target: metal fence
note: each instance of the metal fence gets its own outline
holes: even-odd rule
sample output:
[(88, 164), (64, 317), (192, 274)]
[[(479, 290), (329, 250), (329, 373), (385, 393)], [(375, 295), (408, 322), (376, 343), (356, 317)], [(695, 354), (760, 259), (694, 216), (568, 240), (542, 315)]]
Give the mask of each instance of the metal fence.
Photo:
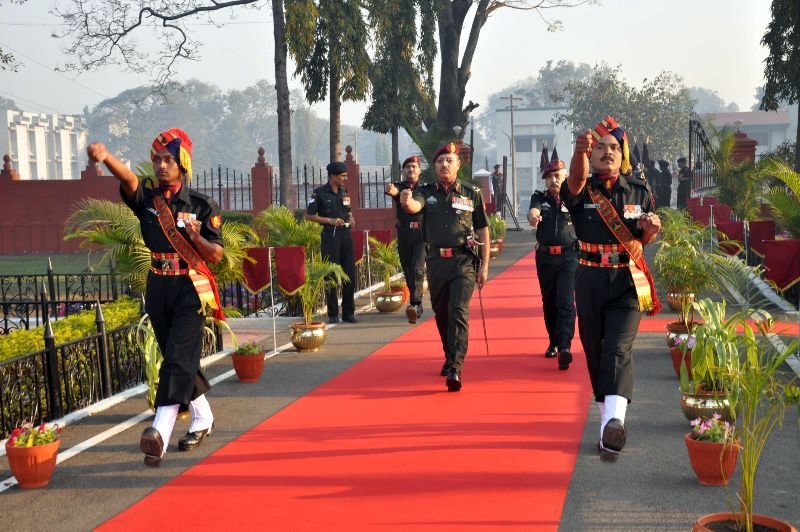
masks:
[[(34, 328), (44, 323), (44, 313), (56, 320), (87, 308), (99, 301), (103, 303), (116, 300), (120, 295), (131, 295), (131, 288), (113, 268), (107, 273), (55, 274), (50, 265), (46, 274), (32, 275), (10, 275), (0, 276), (0, 335), (7, 334), (13, 330)], [(42, 294), (47, 294), (47, 304), (43, 301)]]
[[(107, 331), (101, 309), (98, 305), (96, 313), (97, 333), (57, 346), (49, 322), (44, 328), (45, 349), (8, 360), (0, 363), (0, 439), (5, 439), (13, 428), (25, 422), (41, 423), (53, 420), (145, 382), (144, 358), (134, 339), (136, 325), (127, 326)], [(220, 330), (215, 325), (216, 343), (205, 337), (201, 357), (206, 357), (222, 348)]]
[(689, 121), (689, 155), (687, 163), (691, 171), (692, 180), (691, 183), (691, 193), (693, 197), (701, 196), (713, 189), (716, 185), (715, 177), (717, 169), (715, 164), (709, 155), (712, 150), (710, 143), (702, 125), (695, 114)]
[[(375, 170), (359, 173), (359, 189), (361, 200), (360, 208), (382, 208), (391, 207), (391, 199), (384, 194), (385, 184), (391, 180), (390, 167), (381, 167)], [(302, 209), (307, 206), (314, 189), (327, 183), (327, 173), (325, 168), (306, 165), (296, 167), (292, 177), (292, 189), (297, 206)], [(280, 184), (280, 177), (276, 168), (272, 182), (272, 204), (279, 204)]]
[(252, 176), (241, 171), (237, 172), (231, 169), (219, 167), (196, 174), (189, 186), (193, 189), (209, 196), (216, 200), (223, 211), (252, 211)]

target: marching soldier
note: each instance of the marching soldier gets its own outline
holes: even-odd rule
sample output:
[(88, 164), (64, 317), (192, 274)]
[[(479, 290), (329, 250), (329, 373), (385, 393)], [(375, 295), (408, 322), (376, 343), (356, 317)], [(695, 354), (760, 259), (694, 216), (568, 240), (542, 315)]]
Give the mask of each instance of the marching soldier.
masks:
[(400, 192), (407, 189), (413, 192), (419, 184), (420, 168), (420, 158), (412, 155), (403, 161), (402, 169), (406, 179), (399, 182), (386, 184), (385, 193), (393, 198), (396, 207), (397, 217), (398, 251), (404, 276), (410, 292), (410, 303), (405, 312), (409, 322), (414, 324), (423, 313), (422, 300), (426, 246), (422, 227), (423, 213), (408, 214), (399, 203)]
[(530, 225), (536, 229), (536, 267), (541, 292), (545, 324), (549, 339), (549, 344), (544, 357), (551, 358), (558, 357), (558, 366), (560, 370), (567, 370), (572, 361), (571, 344), (575, 327), (574, 280), (578, 260), (577, 239), (569, 213), (560, 196), (560, 190), (567, 173), (563, 161), (555, 160), (548, 163), (542, 170), (542, 176), (545, 180), (546, 188), (544, 192), (537, 191), (532, 195), (528, 217)]
[[(322, 256), (342, 266), (349, 279), (342, 287), (342, 321), (353, 323), (358, 321), (355, 315), (354, 282), (356, 276), (354, 251), (351, 230), (356, 224), (351, 211), (350, 197), (344, 184), (347, 180), (347, 165), (343, 162), (335, 161), (327, 165), (328, 183), (314, 190), (313, 195), (309, 203), (304, 218), (323, 225), (321, 240), (321, 250)], [(329, 323), (339, 323), (339, 312), (336, 287), (326, 290), (326, 300)]]
[(218, 320), (224, 320), (214, 277), (204, 262), (217, 263), (223, 258), (222, 221), (218, 204), (212, 198), (183, 186), (191, 179), (191, 162), (192, 142), (183, 130), (172, 128), (160, 134), (152, 143), (151, 156), (158, 187), (154, 189), (144, 187), (135, 174), (100, 143), (92, 144), (86, 149), (91, 160), (103, 163), (119, 182), (122, 199), (139, 218), (143, 239), (151, 254), (151, 266), (147, 282), (145, 305), (163, 357), (156, 397), (156, 414), (152, 426), (145, 429), (140, 440), (146, 466), (159, 466), (166, 452), (179, 409), (188, 406), (193, 417), (189, 430), (179, 441), (179, 450), (188, 451), (199, 445), (214, 429), (214, 417), (205, 394), (211, 387), (200, 369), (200, 357), (203, 341), (204, 314), (202, 310), (208, 305)]
[(446, 376), (447, 391), (456, 392), (462, 388), (462, 370), (468, 347), (469, 304), (476, 283), (481, 288), (488, 278), (489, 252), (489, 229), (480, 191), (475, 187), (457, 179), (460, 162), (457, 145), (451, 142), (441, 147), (433, 156), (438, 182), (402, 191), (400, 195), (400, 203), (407, 212), (413, 214), (423, 211), (425, 239), (429, 247), (426, 262), (431, 301), (445, 357), (441, 375)]
[(632, 347), (643, 311), (655, 314), (660, 308), (652, 277), (644, 259), (643, 246), (654, 240), (662, 224), (654, 211), (652, 194), (646, 183), (632, 175), (627, 135), (612, 117), (607, 117), (594, 128), (577, 136), (568, 177), (561, 190), (562, 199), (568, 208), (579, 239), (579, 260), (575, 280), (575, 289), (580, 338), (584, 349), (593, 392), (601, 415), (599, 450), (602, 460), (615, 461), (626, 442), (625, 417), (627, 406), (632, 399), (633, 379)]

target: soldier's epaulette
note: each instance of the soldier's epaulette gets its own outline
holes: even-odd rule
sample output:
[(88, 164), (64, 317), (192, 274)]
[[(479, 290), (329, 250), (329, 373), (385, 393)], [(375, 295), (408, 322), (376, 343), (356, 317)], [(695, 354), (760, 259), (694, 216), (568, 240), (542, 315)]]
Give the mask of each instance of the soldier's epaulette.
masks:
[(480, 192), (480, 188), (476, 185), (468, 182), (460, 181), (461, 186), (462, 186), (477, 193)]
[(194, 189), (189, 188), (188, 190), (188, 194), (193, 197), (198, 198), (205, 201), (207, 203), (212, 199), (209, 195), (205, 194)]
[(648, 186), (647, 180), (640, 177), (636, 176), (632, 173), (624, 176), (627, 180), (629, 184), (636, 185), (644, 187)]
[(534, 190), (533, 195), (544, 195), (544, 191)]

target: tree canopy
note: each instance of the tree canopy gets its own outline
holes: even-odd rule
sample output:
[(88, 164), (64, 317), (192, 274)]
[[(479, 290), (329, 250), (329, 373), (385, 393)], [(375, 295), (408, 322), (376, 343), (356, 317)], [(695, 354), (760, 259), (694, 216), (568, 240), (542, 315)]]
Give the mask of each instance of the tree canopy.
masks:
[[(761, 110), (777, 110), (780, 100), (784, 100), (788, 103), (800, 102), (800, 3), (796, 0), (772, 0), (771, 8), (772, 18), (760, 43), (768, 48), (769, 53), (765, 61), (764, 75), (766, 82), (761, 103)], [(795, 169), (800, 171), (800, 122), (798, 126), (795, 147)], [(798, 117), (800, 120), (800, 106), (798, 106)]]

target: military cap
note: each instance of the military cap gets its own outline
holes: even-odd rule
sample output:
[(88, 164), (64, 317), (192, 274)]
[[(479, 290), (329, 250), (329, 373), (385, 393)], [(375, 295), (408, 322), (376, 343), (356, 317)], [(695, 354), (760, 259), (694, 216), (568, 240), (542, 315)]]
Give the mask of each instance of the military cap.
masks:
[(345, 173), (347, 172), (347, 165), (343, 162), (339, 161), (335, 161), (328, 164), (326, 168), (328, 175), (335, 175)]

